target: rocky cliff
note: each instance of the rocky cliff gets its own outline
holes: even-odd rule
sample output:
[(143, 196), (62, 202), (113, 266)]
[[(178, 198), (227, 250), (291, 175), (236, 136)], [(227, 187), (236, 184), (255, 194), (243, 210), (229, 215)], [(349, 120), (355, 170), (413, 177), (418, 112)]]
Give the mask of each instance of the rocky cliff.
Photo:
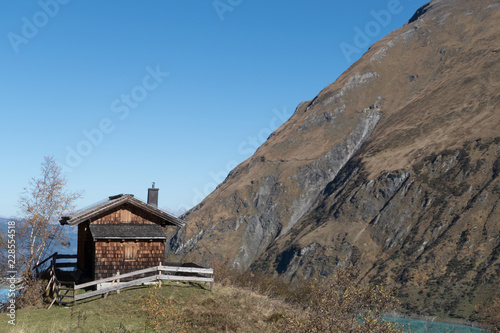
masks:
[(368, 281), (395, 285), (409, 312), (469, 317), (473, 314), (471, 305), (498, 292), (500, 269), (500, 115), (500, 4), (494, 0), (435, 0), (420, 9), (408, 23), (373, 45), (362, 58), (312, 100), (300, 104), (291, 118), (270, 136), (254, 155), (234, 169), (223, 183), (201, 203), (183, 216), (189, 226), (173, 235), (170, 245), (170, 255), (207, 263), (213, 259), (222, 260), (242, 269), (260, 270), (279, 275), (288, 280), (305, 279), (316, 273), (327, 275), (339, 264), (351, 262), (360, 270), (362, 278)]

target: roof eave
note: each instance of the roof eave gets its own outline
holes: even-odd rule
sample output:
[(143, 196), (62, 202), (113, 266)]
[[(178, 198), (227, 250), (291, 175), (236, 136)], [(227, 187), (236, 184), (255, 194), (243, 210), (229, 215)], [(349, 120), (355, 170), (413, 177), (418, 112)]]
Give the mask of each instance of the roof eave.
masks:
[(79, 224), (90, 219), (105, 210), (113, 208), (127, 201), (131, 197), (127, 195), (124, 195), (117, 200), (110, 202), (106, 205), (82, 215), (83, 216), (76, 217), (66, 216), (61, 219), (60, 222), (62, 225), (66, 224), (72, 226), (78, 225)]
[(165, 221), (169, 225), (180, 227), (185, 227), (185, 222), (157, 208), (147, 204), (129, 195), (124, 195), (117, 200), (95, 210), (78, 217), (65, 216), (59, 221), (61, 225), (66, 225), (74, 226), (86, 221), (99, 214), (106, 210), (111, 209), (122, 204), (126, 203), (130, 203), (141, 208), (158, 217)]
[(101, 236), (97, 237), (93, 237), (93, 239), (94, 241), (99, 240), (165, 240), (168, 238), (164, 237), (120, 237), (110, 236), (108, 237), (104, 236)]

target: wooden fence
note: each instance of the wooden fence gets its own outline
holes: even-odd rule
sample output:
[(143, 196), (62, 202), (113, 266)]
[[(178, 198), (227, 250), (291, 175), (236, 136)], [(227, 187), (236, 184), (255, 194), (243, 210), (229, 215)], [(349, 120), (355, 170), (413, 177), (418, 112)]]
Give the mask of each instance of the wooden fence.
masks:
[[(51, 294), (55, 295), (53, 300), (50, 305), (49, 308), (57, 301), (58, 304), (67, 305), (72, 303), (76, 294), (76, 290), (74, 288), (75, 283), (71, 281), (63, 281), (58, 279), (57, 272), (62, 268), (76, 268), (76, 262), (77, 256), (75, 255), (59, 254), (56, 252), (34, 267), (35, 271), (38, 276), (40, 275), (39, 267), (43, 267), (42, 265), (50, 259), (52, 259), (51, 263), (48, 269), (50, 278), (49, 277), (49, 282), (46, 288), (46, 292), (51, 292)], [(70, 303), (64, 300), (68, 297), (73, 299)], [(59, 259), (65, 260), (62, 262), (57, 260)], [(76, 279), (76, 276), (72, 277)]]
[[(162, 281), (175, 281), (198, 282), (210, 283), (210, 290), (213, 290), (214, 277), (213, 279), (214, 270), (211, 268), (187, 267), (165, 266), (161, 265), (128, 273), (122, 274), (118, 272), (115, 276), (80, 284), (68, 281), (60, 281), (57, 277), (56, 273), (58, 267), (70, 267), (70, 263), (57, 263), (57, 259), (72, 259), (71, 255), (57, 255), (57, 253), (52, 256), (52, 263), (50, 269), (50, 278), (46, 292), (51, 291), (54, 296), (54, 298), (49, 308), (56, 302), (62, 305), (76, 304), (76, 301), (100, 295), (108, 296), (109, 292), (115, 291), (119, 293), (121, 289), (127, 288), (132, 286), (155, 282), (161, 284)], [(78, 289), (88, 288), (93, 286), (101, 288), (81, 294), (77, 294)], [(119, 282), (123, 279), (130, 280), (125, 282)], [(109, 284), (109, 286), (102, 286), (102, 284)], [(128, 279), (138, 277), (131, 280)], [(143, 275), (150, 275), (145, 277)]]
[(76, 295), (76, 290), (74, 287), (75, 283), (67, 281), (61, 281), (57, 278), (56, 269), (55, 265), (51, 265), (50, 272), (50, 279), (48, 284), (46, 290), (47, 291), (51, 290), (53, 295), (55, 295), (53, 300), (50, 305), (49, 310), (56, 300), (58, 304), (65, 305), (71, 304), (73, 302), (68, 302), (64, 301), (65, 298), (70, 297), (74, 299)]
[[(60, 254), (56, 252), (45, 259), (38, 264), (33, 267), (32, 271), (35, 277), (40, 277), (42, 273), (46, 270), (51, 271), (51, 266), (55, 266), (56, 269), (63, 268), (72, 268), (77, 269), (76, 259), (77, 261), (77, 255), (64, 254)], [(46, 263), (51, 259), (52, 259), (47, 269), (44, 268)], [(65, 262), (58, 261), (58, 259), (69, 260), (70, 262), (65, 261)]]
[[(157, 266), (124, 274), (117, 273), (115, 276), (81, 284), (74, 286), (75, 290), (111, 282), (111, 285), (97, 290), (74, 296), (75, 301), (103, 294), (107, 295), (110, 291), (118, 291), (125, 288), (146, 283), (168, 281), (177, 281), (200, 282), (210, 283), (210, 289), (213, 290), (213, 268), (180, 267), (166, 266), (159, 265)], [(130, 278), (139, 275), (143, 275), (145, 274), (154, 274), (146, 277), (142, 277), (126, 282), (120, 282), (121, 279)], [(179, 273), (187, 273), (190, 275), (179, 275)]]

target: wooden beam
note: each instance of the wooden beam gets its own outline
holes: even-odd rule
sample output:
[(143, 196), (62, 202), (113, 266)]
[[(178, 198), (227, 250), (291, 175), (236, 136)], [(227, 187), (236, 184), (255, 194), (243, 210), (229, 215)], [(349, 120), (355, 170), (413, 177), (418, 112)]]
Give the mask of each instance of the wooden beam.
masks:
[(104, 288), (103, 288), (99, 290), (88, 292), (84, 294), (81, 294), (76, 296), (76, 300), (79, 300), (99, 295), (112, 291), (125, 288), (136, 285), (148, 282), (152, 282), (156, 280), (156, 276), (151, 276), (149, 277), (143, 278), (132, 281), (126, 282), (121, 283), (120, 285), (116, 285), (112, 287)]
[(186, 267), (181, 267), (163, 266), (159, 266), (158, 269), (159, 270), (167, 272), (181, 272), (188, 273), (209, 274), (213, 274), (214, 270), (211, 268), (206, 268)]
[(57, 299), (57, 295), (56, 295), (49, 306), (48, 309), (50, 309), (56, 300)]
[(190, 277), (184, 276), (166, 275), (162, 275), (157, 277), (162, 280), (175, 281), (204, 282), (212, 282), (213, 280), (212, 278), (202, 277)]
[(57, 256), (57, 252), (55, 252), (55, 253), (48, 257), (44, 260), (38, 264), (34, 266), (34, 269), (36, 269), (41, 265), (47, 261), (55, 256)]
[[(77, 289), (79, 289), (106, 282), (110, 282), (114, 280), (116, 278), (115, 276), (111, 276), (111, 277), (106, 278), (81, 284), (76, 286)], [(150, 268), (144, 269), (124, 274), (120, 274), (120, 279), (126, 278), (129, 277), (133, 277), (131, 276), (157, 271), (158, 267), (152, 267)]]
[(76, 259), (77, 257), (77, 255), (67, 254), (56, 254), (56, 258), (59, 259)]
[(75, 267), (77, 266), (77, 263), (70, 262), (66, 262), (62, 263), (60, 262), (58, 262), (55, 264), (56, 268), (60, 268)]

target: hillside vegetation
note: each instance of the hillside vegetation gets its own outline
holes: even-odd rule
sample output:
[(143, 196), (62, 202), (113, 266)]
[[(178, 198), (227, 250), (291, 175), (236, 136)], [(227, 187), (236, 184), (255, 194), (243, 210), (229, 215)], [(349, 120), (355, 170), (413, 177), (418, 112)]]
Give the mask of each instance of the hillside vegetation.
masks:
[(275, 327), (275, 319), (280, 318), (285, 314), (294, 314), (298, 311), (285, 303), (242, 289), (218, 286), (211, 292), (198, 285), (184, 284), (172, 284), (157, 288), (153, 286), (140, 286), (123, 291), (119, 294), (112, 294), (107, 297), (79, 303), (74, 307), (56, 306), (47, 311), (47, 305), (43, 308), (28, 308), (17, 311), (16, 328), (9, 327), (3, 323), (0, 327), (1, 332), (33, 333), (74, 332), (149, 332), (168, 327), (174, 332), (279, 332)]

